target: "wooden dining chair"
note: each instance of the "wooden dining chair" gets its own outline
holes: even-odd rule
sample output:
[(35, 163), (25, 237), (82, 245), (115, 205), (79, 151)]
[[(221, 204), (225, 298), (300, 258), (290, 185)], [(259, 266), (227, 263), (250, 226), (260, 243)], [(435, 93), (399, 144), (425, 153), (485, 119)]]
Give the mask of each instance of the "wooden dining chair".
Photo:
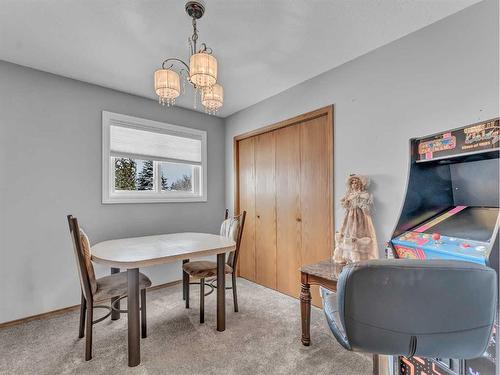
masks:
[[(200, 285), (200, 323), (204, 323), (204, 300), (206, 296), (212, 293), (217, 286), (215, 285), (217, 273), (217, 263), (212, 261), (193, 261), (183, 260), (183, 296), (186, 302), (186, 308), (189, 308), (189, 281), (190, 277), (200, 280), (197, 282), (190, 283)], [(232, 286), (225, 289), (232, 289), (233, 293), (234, 312), (238, 312), (237, 291), (236, 280), (237, 264), (246, 215), (246, 211), (243, 211), (242, 214), (230, 218), (227, 208), (225, 214), (225, 218), (221, 226), (220, 235), (233, 239), (236, 243), (236, 250), (230, 253), (225, 265), (225, 274), (232, 274)], [(211, 290), (205, 295), (205, 286), (208, 286)]]
[[(93, 325), (106, 319), (114, 312), (118, 314), (127, 312), (127, 310), (120, 310), (117, 305), (121, 299), (127, 296), (127, 272), (120, 272), (96, 279), (93, 266), (91, 259), (90, 244), (87, 235), (79, 227), (77, 218), (69, 214), (67, 217), (76, 258), (81, 287), (80, 323), (79, 324), (79, 338), (86, 337), (85, 350), (85, 361), (92, 359), (92, 329)], [(139, 275), (139, 283), (141, 299), (140, 305), (141, 315), (141, 334), (142, 338), (147, 338), (146, 311), (146, 288), (151, 287), (151, 282), (148, 277), (141, 273)], [(93, 310), (96, 308), (103, 308), (109, 310), (108, 314), (98, 319), (93, 320)], [(112, 300), (111, 306), (103, 305), (97, 305), (94, 303)]]

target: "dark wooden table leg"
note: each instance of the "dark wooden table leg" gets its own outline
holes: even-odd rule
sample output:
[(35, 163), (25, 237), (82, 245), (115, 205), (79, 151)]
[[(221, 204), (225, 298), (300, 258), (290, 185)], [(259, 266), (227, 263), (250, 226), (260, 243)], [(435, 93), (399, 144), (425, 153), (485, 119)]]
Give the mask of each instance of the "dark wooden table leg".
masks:
[(373, 354), (373, 375), (378, 375), (379, 373), (379, 356), (377, 354)]
[(225, 330), (225, 253), (217, 254), (217, 331), (221, 332)]
[(139, 269), (136, 268), (127, 270), (128, 290), (128, 299), (127, 303), (128, 319), (128, 367), (134, 367), (140, 364), (140, 321), (139, 310), (140, 312), (139, 303)]
[[(187, 290), (188, 287), (189, 289), (189, 274), (183, 271), (183, 300), (186, 300)], [(184, 259), (182, 262), (182, 264), (189, 262), (189, 259)]]
[[(111, 320), (119, 320), (121, 314), (117, 311), (112, 310), (111, 315)], [(120, 272), (120, 268), (116, 268), (112, 267), (111, 270), (111, 274), (115, 274)], [(115, 297), (111, 299), (111, 304), (113, 307), (113, 303), (117, 300), (119, 300), (119, 297)], [(116, 302), (115, 306), (119, 311), (120, 307), (120, 301), (119, 301), (117, 302)]]
[(301, 291), (300, 296), (301, 314), (302, 332), (302, 336), (301, 341), (304, 346), (310, 346), (310, 327), (311, 305), (311, 300), (310, 285), (307, 281), (307, 274), (301, 274)]
[(200, 313), (199, 311), (200, 317), (200, 324), (204, 323), (204, 309), (205, 301), (204, 303), (205, 291), (205, 278), (201, 278), (199, 282), (200, 282)]

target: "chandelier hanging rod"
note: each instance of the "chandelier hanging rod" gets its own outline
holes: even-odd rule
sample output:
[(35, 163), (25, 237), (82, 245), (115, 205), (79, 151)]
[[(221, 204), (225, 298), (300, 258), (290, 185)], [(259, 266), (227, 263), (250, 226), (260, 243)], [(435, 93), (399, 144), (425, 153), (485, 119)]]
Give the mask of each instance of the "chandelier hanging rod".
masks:
[(202, 48), (198, 51), (197, 52), (196, 46), (198, 39), (198, 31), (197, 26), (196, 17), (193, 16), (192, 18), (193, 34), (190, 39), (189, 37), (188, 40), (189, 45), (190, 43), (191, 49), (191, 54), (199, 53), (201, 52), (205, 52), (211, 54), (212, 54), (212, 49), (207, 47), (206, 43), (201, 44)]
[[(196, 44), (198, 39), (197, 26), (196, 19), (194, 16), (192, 19), (193, 33), (192, 37), (189, 39), (188, 37), (188, 41), (191, 46), (191, 54), (197, 53), (196, 52)], [(192, 46), (191, 44), (192, 42)]]

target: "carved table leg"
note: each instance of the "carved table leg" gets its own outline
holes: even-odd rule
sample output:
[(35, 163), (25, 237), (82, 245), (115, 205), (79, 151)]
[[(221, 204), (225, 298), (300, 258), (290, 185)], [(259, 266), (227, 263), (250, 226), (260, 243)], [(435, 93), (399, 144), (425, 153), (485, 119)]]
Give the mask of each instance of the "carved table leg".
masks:
[(301, 308), (302, 337), (301, 340), (304, 346), (310, 346), (310, 327), (311, 305), (311, 300), (310, 285), (307, 281), (307, 275), (302, 274), (301, 277), (302, 281), (301, 286), (300, 300)]

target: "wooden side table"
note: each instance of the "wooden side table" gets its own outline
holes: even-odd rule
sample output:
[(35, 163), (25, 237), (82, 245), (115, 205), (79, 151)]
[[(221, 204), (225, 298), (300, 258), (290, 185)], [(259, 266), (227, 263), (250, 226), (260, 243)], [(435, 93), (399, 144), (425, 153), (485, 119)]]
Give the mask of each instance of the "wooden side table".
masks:
[[(338, 278), (342, 270), (343, 266), (336, 263), (332, 260), (326, 260), (316, 264), (304, 266), (300, 269), (301, 275), (301, 290), (300, 297), (302, 334), (301, 341), (304, 346), (309, 346), (311, 343), (310, 335), (311, 313), (311, 300), (310, 285), (318, 285), (323, 287), (332, 291), (336, 291)], [(379, 366), (378, 355), (373, 355), (373, 375), (379, 375)]]

